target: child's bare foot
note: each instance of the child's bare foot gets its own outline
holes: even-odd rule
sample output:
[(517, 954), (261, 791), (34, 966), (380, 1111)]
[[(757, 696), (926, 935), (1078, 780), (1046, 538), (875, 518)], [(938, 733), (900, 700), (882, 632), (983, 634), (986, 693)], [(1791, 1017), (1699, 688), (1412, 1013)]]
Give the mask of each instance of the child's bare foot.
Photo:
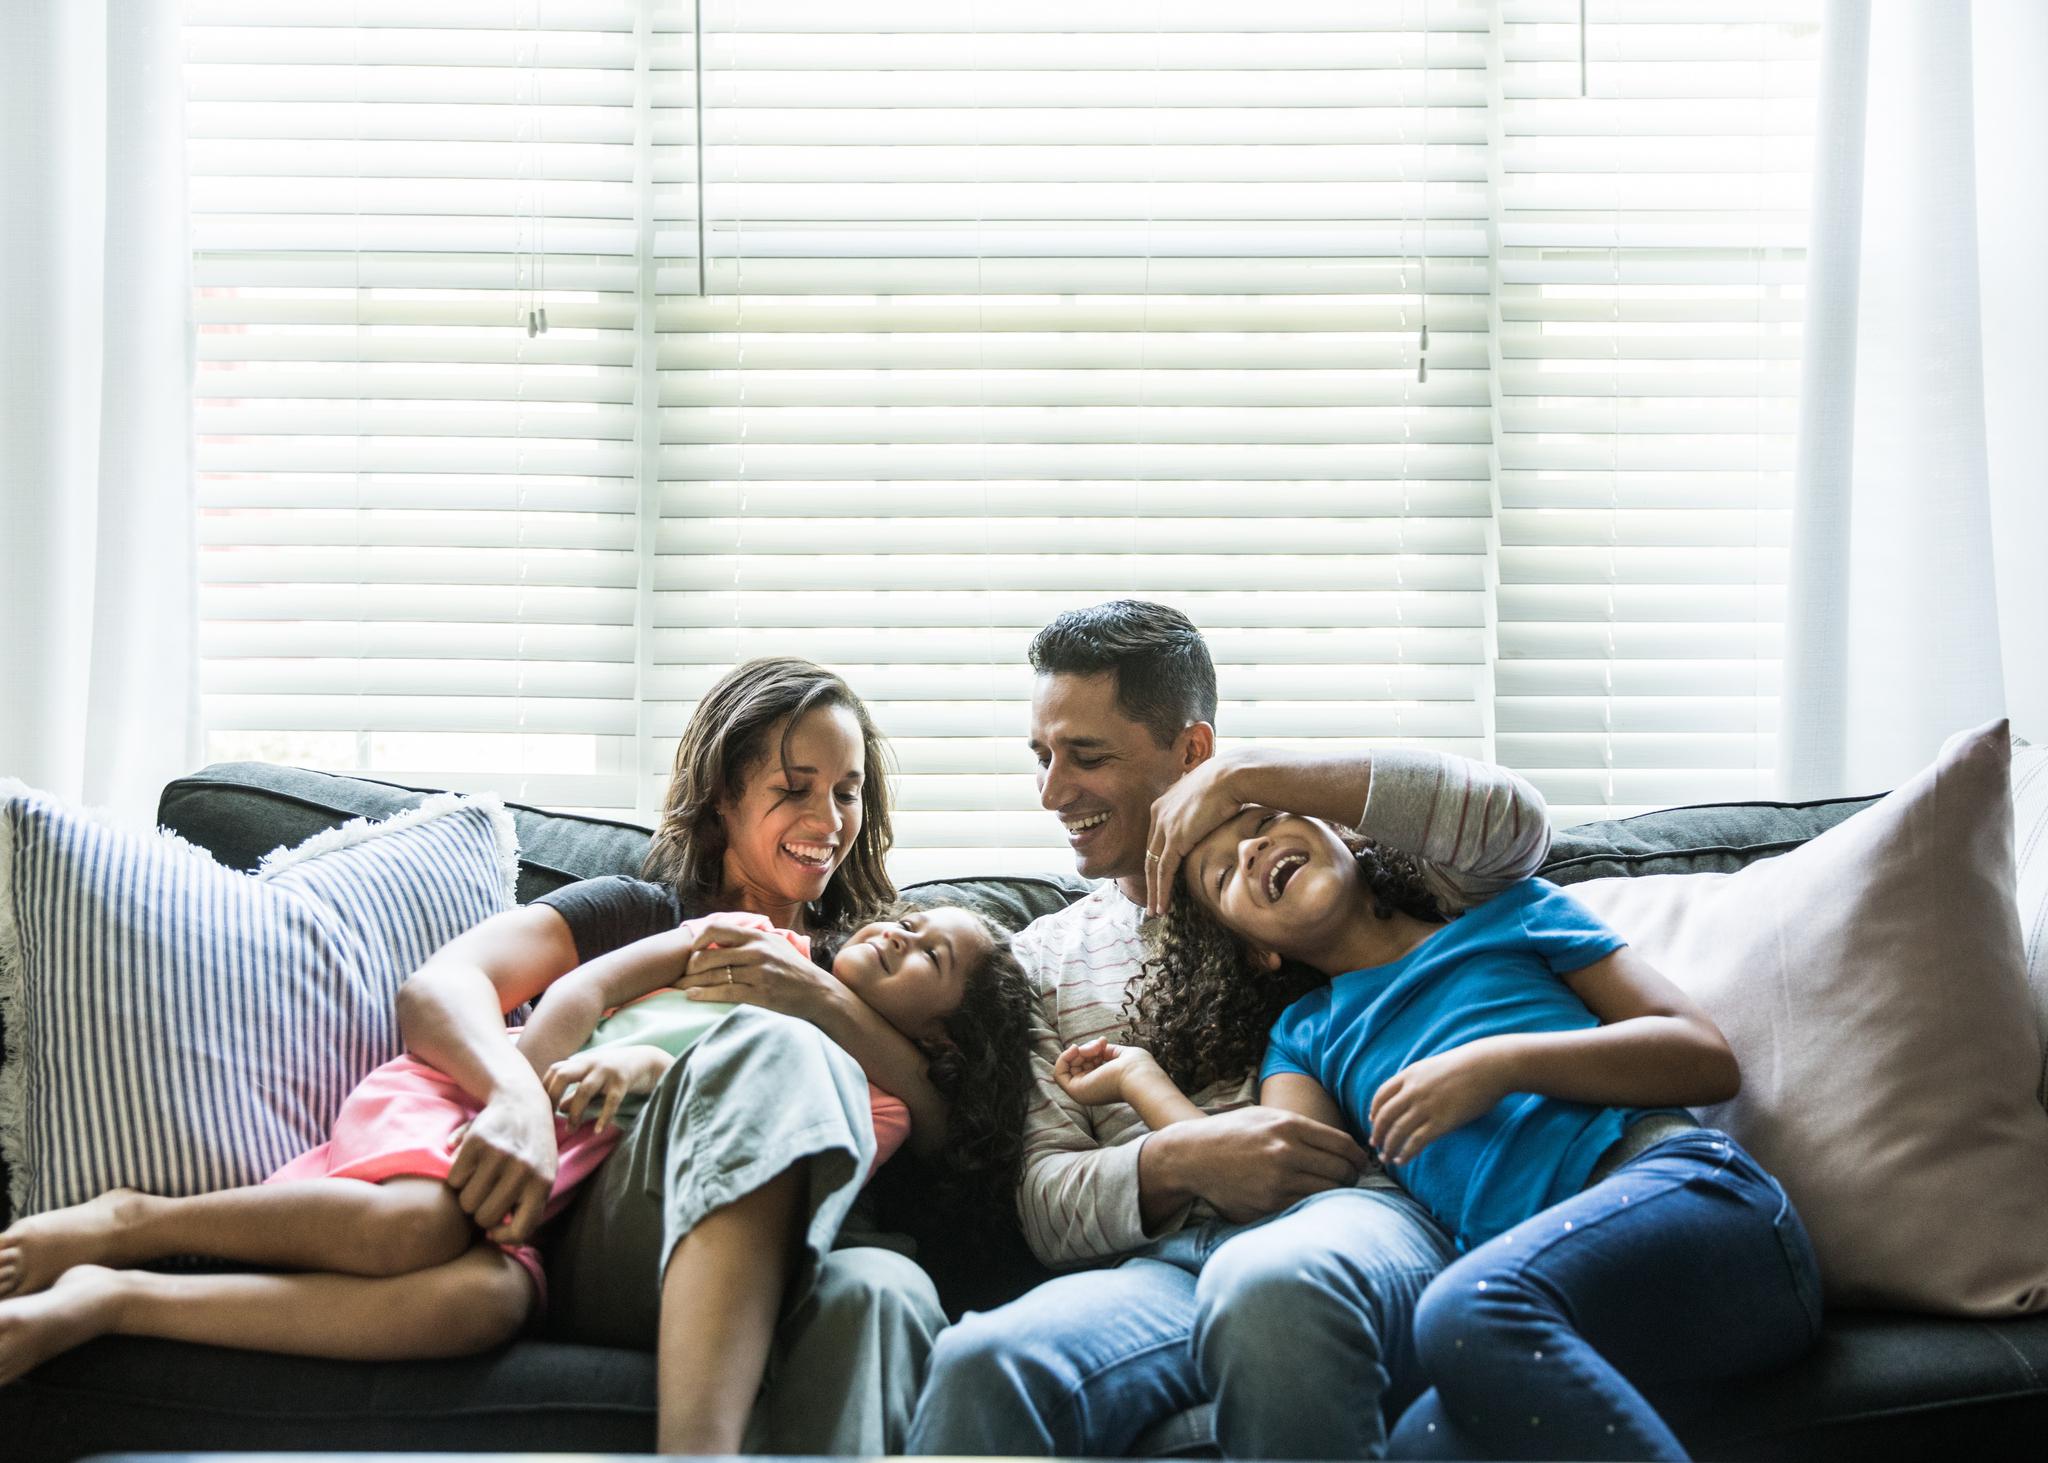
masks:
[(0, 1298), (29, 1295), (49, 1288), (71, 1267), (83, 1264), (122, 1264), (124, 1259), (119, 1241), (149, 1197), (131, 1189), (115, 1189), (84, 1203), (22, 1219), (0, 1234)]
[(105, 1334), (112, 1326), (122, 1280), (120, 1272), (93, 1265), (78, 1265), (67, 1270), (43, 1293), (0, 1301), (0, 1386), (4, 1386), (52, 1358)]

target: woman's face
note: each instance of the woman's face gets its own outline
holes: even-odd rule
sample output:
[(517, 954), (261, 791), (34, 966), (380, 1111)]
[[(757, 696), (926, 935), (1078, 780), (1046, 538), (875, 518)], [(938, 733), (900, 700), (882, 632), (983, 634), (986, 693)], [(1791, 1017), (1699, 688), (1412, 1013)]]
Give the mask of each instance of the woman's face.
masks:
[(1227, 928), (1260, 949), (1311, 961), (1359, 898), (1357, 861), (1329, 823), (1250, 805), (1202, 838), (1183, 865), (1182, 879), (1195, 898)]
[(988, 953), (991, 940), (978, 920), (964, 910), (949, 907), (913, 913), (900, 919), (870, 924), (855, 932), (833, 961), (833, 974), (900, 1031), (913, 1038), (944, 1039), (944, 1020), (958, 1010), (964, 997), (967, 975)]
[(862, 827), (865, 750), (859, 724), (852, 711), (842, 706), (825, 706), (806, 712), (796, 723), (786, 743), (787, 765), (780, 757), (786, 720), (771, 725), (763, 741), (768, 755), (746, 773), (739, 798), (720, 804), (719, 813), (726, 834), (722, 892), (737, 899), (735, 907), (752, 908), (786, 922), (789, 909), (818, 900), (854, 845)]

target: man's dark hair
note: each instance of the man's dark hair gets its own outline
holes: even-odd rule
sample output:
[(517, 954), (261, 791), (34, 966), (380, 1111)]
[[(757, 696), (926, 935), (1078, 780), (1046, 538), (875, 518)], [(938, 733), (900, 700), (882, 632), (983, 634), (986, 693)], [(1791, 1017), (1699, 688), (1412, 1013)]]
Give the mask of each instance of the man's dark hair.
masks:
[(1163, 605), (1125, 598), (1063, 613), (1037, 633), (1029, 648), (1029, 663), (1038, 674), (1113, 675), (1118, 709), (1129, 719), (1146, 726), (1159, 746), (1167, 746), (1190, 724), (1216, 721), (1217, 697), (1214, 666), (1200, 631), (1182, 612)]

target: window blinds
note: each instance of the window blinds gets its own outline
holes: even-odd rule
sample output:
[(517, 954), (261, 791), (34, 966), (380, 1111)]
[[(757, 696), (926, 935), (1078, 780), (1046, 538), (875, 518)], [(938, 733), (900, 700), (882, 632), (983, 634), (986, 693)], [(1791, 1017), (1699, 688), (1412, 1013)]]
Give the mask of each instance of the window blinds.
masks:
[(1688, 5), (1629, 6), (1630, 24), (1590, 27), (1592, 98), (1577, 98), (1575, 4), (1275, 2), (1271, 4), (760, 0), (262, 5), (190, 0), (191, 159), (200, 288), (205, 700), (214, 755), (255, 755), (648, 816), (695, 698), (738, 658), (796, 652), (837, 667), (867, 696), (898, 752), (898, 876), (1065, 865), (1024, 749), (1030, 633), (1059, 610), (1128, 592), (1180, 604), (1210, 635), (1229, 739), (1399, 738), (1508, 761), (1568, 810), (1719, 794), (1758, 761), (1774, 634), (1780, 438), (1796, 363), (1797, 218), (1767, 201), (1803, 193), (1801, 32), (1762, 6), (1728, 24), (1682, 25)]
[(1540, 785), (1562, 823), (1665, 805), (1770, 795), (1797, 382), (1817, 25), (1810, 5), (1594, 4), (1585, 32), (1584, 96), (1574, 0), (1502, 4), (1496, 20), (1495, 253), (1492, 322), (1497, 368), (1492, 384), (1500, 509), (1496, 755)]

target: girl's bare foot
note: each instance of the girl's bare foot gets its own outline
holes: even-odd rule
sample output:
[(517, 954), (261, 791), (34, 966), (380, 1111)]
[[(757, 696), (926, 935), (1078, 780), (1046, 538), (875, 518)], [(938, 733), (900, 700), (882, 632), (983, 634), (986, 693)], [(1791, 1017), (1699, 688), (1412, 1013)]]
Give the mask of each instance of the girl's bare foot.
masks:
[(0, 1234), (0, 1298), (30, 1295), (49, 1288), (71, 1267), (86, 1264), (123, 1264), (120, 1240), (125, 1230), (136, 1222), (140, 1208), (150, 1197), (131, 1189), (116, 1189), (77, 1205), (25, 1218)]
[(76, 1265), (62, 1274), (46, 1292), (0, 1301), (0, 1387), (7, 1384), (54, 1357), (105, 1334), (112, 1327), (123, 1277), (120, 1272), (93, 1265)]

